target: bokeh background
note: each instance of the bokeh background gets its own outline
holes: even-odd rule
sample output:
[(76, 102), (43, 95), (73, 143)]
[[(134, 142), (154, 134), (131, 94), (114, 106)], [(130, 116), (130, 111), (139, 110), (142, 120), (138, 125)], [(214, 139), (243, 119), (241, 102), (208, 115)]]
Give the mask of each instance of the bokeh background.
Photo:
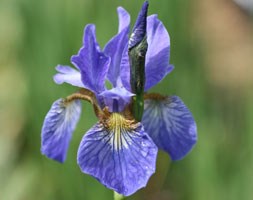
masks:
[[(127, 199), (168, 200), (253, 200), (253, 194), (253, 36), (253, 5), (252, 0), (150, 0), (149, 14), (157, 13), (169, 32), (171, 39), (171, 61), (176, 69), (152, 90), (164, 94), (175, 94), (181, 97), (192, 112), (197, 122), (199, 139), (193, 150), (184, 160), (172, 163), (166, 153), (160, 152), (157, 162), (157, 170), (146, 187)], [(60, 164), (48, 159), (40, 154), (40, 134), (43, 120), (53, 101), (72, 93), (77, 89), (66, 84), (58, 86), (54, 83), (52, 77), (55, 73), (54, 67), (58, 64), (69, 65), (71, 56), (77, 53), (81, 45), (84, 26), (88, 23), (96, 23), (98, 40), (102, 48), (117, 31), (118, 23), (116, 9), (120, 5), (128, 10), (134, 22), (143, 1), (137, 0), (0, 0), (0, 200), (111, 200), (114, 194), (93, 178), (81, 173), (76, 161), (77, 148), (83, 135), (97, 120), (89, 103), (83, 103), (83, 113), (71, 143), (66, 164)]]

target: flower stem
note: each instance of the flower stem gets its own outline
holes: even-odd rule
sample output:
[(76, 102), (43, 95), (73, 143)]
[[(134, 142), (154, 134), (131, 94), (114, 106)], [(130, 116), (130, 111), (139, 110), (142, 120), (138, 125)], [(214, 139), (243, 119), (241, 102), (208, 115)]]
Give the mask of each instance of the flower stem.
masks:
[(114, 191), (114, 200), (123, 200), (124, 198), (124, 196), (120, 194), (118, 194), (118, 193)]
[(143, 94), (140, 94), (133, 97), (133, 114), (136, 120), (139, 122), (141, 121), (144, 109), (144, 99)]

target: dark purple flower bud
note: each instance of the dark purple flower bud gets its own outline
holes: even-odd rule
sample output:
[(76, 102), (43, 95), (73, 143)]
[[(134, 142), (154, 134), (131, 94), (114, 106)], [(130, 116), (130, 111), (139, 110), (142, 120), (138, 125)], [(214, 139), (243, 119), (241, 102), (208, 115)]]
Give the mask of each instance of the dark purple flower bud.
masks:
[(145, 1), (140, 12), (139, 13), (138, 17), (135, 24), (129, 41), (129, 50), (130, 50), (137, 45), (144, 39), (146, 35), (147, 19), (148, 5), (149, 5), (148, 1)]

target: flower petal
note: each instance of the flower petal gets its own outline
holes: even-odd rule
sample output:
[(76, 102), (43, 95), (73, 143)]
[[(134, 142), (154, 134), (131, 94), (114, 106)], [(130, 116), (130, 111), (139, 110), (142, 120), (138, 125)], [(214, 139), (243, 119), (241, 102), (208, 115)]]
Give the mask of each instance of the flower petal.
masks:
[(125, 196), (129, 196), (141, 188), (146, 186), (148, 180), (155, 171), (155, 167), (157, 152), (157, 147), (144, 131), (142, 125), (139, 123), (134, 129), (126, 129), (119, 126), (119, 125), (111, 129), (110, 128), (105, 128), (103, 124), (98, 123), (90, 129), (84, 136), (79, 147), (78, 154), (78, 163), (82, 171), (93, 176), (107, 187)]
[(121, 68), (120, 73), (121, 80), (124, 87), (129, 91), (131, 91), (130, 78), (130, 66), (128, 52), (128, 47), (127, 45), (124, 49), (121, 61), (120, 68)]
[(98, 44), (96, 40), (95, 31), (95, 26), (91, 24), (86, 26), (84, 35), (83, 44), (84, 45), (80, 50), (78, 54), (79, 55), (72, 56), (71, 60), (74, 65), (79, 69), (81, 73), (81, 77), (84, 87), (92, 91), (97, 94), (105, 90), (105, 84), (104, 84), (109, 65), (110, 61), (110, 58), (106, 56), (101, 52)]
[(72, 135), (80, 116), (81, 110), (81, 104), (79, 100), (75, 100), (71, 102), (65, 103), (63, 99), (58, 99), (60, 100), (55, 101), (46, 116), (43, 124), (41, 136), (41, 152), (49, 158), (53, 159), (60, 162), (64, 162), (66, 158), (67, 151)]
[(173, 66), (169, 64), (170, 48), (170, 38), (168, 33), (162, 22), (157, 18), (157, 15), (152, 15), (147, 18), (147, 30), (148, 50), (146, 56), (146, 71), (145, 69), (146, 78), (145, 91), (146, 91), (159, 82), (170, 72), (173, 70)]
[(56, 70), (60, 73), (58, 73), (53, 77), (56, 84), (61, 84), (65, 82), (74, 86), (80, 87), (84, 87), (84, 86), (81, 80), (81, 76), (80, 72), (68, 66), (57, 65)]
[(122, 55), (124, 49), (127, 45), (128, 41), (128, 36), (130, 24), (130, 17), (128, 13), (122, 8), (118, 7), (119, 23), (119, 33), (112, 38), (106, 45), (104, 49), (104, 53), (111, 58), (111, 61), (107, 76), (107, 77), (114, 87), (119, 86), (121, 86), (120, 73), (120, 66)]
[[(124, 88), (122, 87), (116, 87), (109, 90), (107, 90), (101, 93), (99, 96), (103, 98), (104, 101), (106, 106), (108, 107), (110, 112), (119, 112), (123, 111), (126, 105), (130, 103), (132, 95), (133, 96), (135, 95)], [(117, 105), (114, 104), (116, 103)]]
[(145, 130), (150, 136), (159, 148), (163, 149), (165, 151), (170, 155), (172, 160), (180, 160), (192, 149), (195, 144), (197, 140), (197, 131), (196, 124), (193, 117), (191, 113), (179, 97), (175, 96), (171, 96), (164, 99), (153, 99), (145, 100), (144, 114), (142, 120)]
[[(146, 80), (145, 85), (145, 91), (146, 91), (155, 85), (159, 82), (169, 73), (174, 69), (173, 65), (169, 64), (170, 42), (169, 34), (166, 29), (162, 23), (157, 17), (157, 15), (152, 15), (147, 18), (147, 36), (148, 48), (146, 56), (145, 69), (145, 76)], [(128, 50), (129, 49), (125, 48), (122, 59), (121, 64), (121, 79), (124, 87), (130, 91), (130, 68), (128, 54)]]
[(128, 29), (129, 29), (130, 23), (130, 16), (128, 12), (123, 8), (122, 7), (118, 7), (117, 9), (119, 21), (119, 25), (118, 32), (119, 33), (123, 30), (127, 28)]

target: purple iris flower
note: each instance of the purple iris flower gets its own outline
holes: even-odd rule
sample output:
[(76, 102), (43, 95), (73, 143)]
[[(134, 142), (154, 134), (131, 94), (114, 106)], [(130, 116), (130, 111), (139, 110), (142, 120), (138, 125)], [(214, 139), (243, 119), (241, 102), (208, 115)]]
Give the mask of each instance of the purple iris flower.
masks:
[[(80, 88), (78, 92), (54, 102), (44, 121), (41, 137), (42, 139), (41, 152), (49, 158), (61, 162), (65, 161), (68, 148), (72, 135), (80, 116), (81, 110), (81, 100), (89, 101), (93, 106), (98, 121), (83, 137), (78, 150), (77, 161), (82, 172), (93, 176), (107, 187), (125, 196), (130, 195), (146, 185), (150, 177), (154, 173), (158, 148), (167, 152), (173, 161), (181, 159), (192, 149), (197, 140), (196, 124), (190, 112), (178, 96), (164, 96), (157, 94), (147, 93), (148, 90), (159, 82), (169, 73), (173, 70), (173, 66), (169, 64), (170, 40), (167, 30), (156, 15), (146, 16), (148, 4), (146, 1), (140, 12), (129, 41), (130, 21), (130, 16), (122, 7), (118, 8), (119, 25), (118, 32), (106, 45), (102, 51), (96, 40), (95, 31), (95, 26), (91, 24), (86, 26), (84, 32), (83, 45), (77, 55), (72, 56), (71, 61), (76, 69), (66, 66), (58, 65), (55, 69), (59, 72), (54, 77), (54, 81), (58, 84), (67, 83)], [(148, 45), (145, 63), (144, 110), (142, 121), (138, 122), (134, 117), (131, 110), (132, 100), (136, 94), (131, 90), (130, 75), (129, 49), (142, 41), (146, 36)], [(111, 84), (113, 89), (107, 89), (105, 85), (107, 79)]]

